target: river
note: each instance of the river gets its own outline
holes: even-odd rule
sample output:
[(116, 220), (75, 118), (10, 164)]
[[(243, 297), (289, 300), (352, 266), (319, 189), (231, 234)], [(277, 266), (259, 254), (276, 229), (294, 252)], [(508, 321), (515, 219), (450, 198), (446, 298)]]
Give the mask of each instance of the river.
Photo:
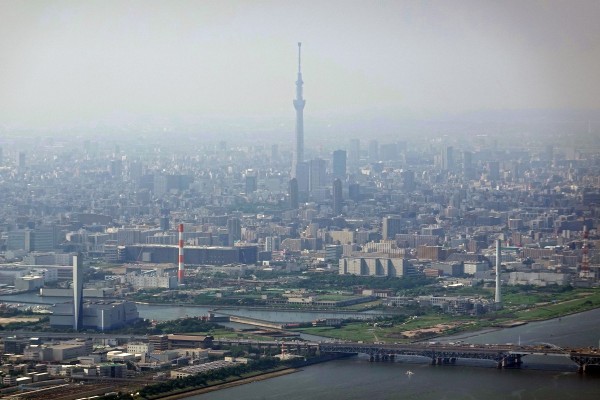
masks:
[[(548, 370), (545, 360), (529, 356), (524, 358), (524, 367), (520, 370), (497, 370), (494, 363), (459, 360), (457, 365), (431, 366), (424, 360), (405, 359), (395, 362), (370, 363), (365, 357), (358, 356), (311, 366), (289, 375), (200, 395), (188, 397), (188, 400), (269, 399), (304, 400), (347, 399), (419, 399), (423, 400), (446, 399), (503, 399), (572, 399), (583, 400), (600, 398), (600, 378), (578, 375), (574, 364), (567, 360), (553, 360), (552, 370)], [(548, 343), (560, 346), (598, 346), (600, 338), (600, 309), (551, 320), (531, 323), (519, 327), (462, 334), (438, 340), (443, 341), (463, 340), (470, 343), (516, 343), (527, 344)], [(280, 322), (302, 321), (337, 316), (333, 313), (293, 311), (289, 312), (243, 309), (225, 310), (231, 314)], [(139, 304), (140, 317), (161, 320), (190, 316), (206, 315), (211, 307), (162, 306)], [(0, 296), (0, 301), (52, 303), (64, 300), (56, 298), (42, 298), (34, 295)], [(407, 371), (412, 371), (413, 375), (406, 375)]]
[[(224, 314), (250, 318), (280, 323), (303, 322), (310, 322), (317, 319), (332, 318), (365, 318), (375, 315), (382, 315), (386, 313), (378, 310), (350, 313), (346, 311), (337, 312), (333, 311), (306, 311), (298, 310), (291, 311), (258, 309), (239, 307), (241, 308), (233, 308), (221, 309)], [(217, 306), (191, 306), (159, 305), (138, 303), (137, 308), (141, 318), (161, 321), (179, 318), (199, 316), (207, 315), (209, 311), (219, 307)], [(0, 296), (0, 301), (16, 303), (37, 304), (52, 304), (70, 301), (72, 298), (64, 297), (41, 297), (34, 293), (24, 293), (24, 294)]]
[[(400, 362), (369, 362), (367, 358), (359, 356), (311, 366), (293, 374), (197, 396), (191, 396), (187, 400), (225, 400), (237, 398), (246, 400), (279, 399), (293, 400), (360, 399), (412, 399), (429, 400), (474, 399), (499, 400), (514, 399), (541, 400), (556, 399), (597, 400), (600, 396), (600, 378), (596, 376), (583, 376), (577, 373), (575, 365), (568, 360), (554, 360), (550, 371), (545, 359), (526, 356), (522, 370), (497, 370), (493, 362), (459, 360), (457, 365), (430, 366), (426, 360), (405, 359)], [(520, 339), (522, 344), (549, 343), (560, 346), (598, 346), (600, 337), (600, 309), (563, 317), (559, 319), (530, 323), (519, 327), (458, 335), (442, 341), (462, 340), (472, 343), (517, 343)], [(408, 370), (414, 374), (407, 375)]]

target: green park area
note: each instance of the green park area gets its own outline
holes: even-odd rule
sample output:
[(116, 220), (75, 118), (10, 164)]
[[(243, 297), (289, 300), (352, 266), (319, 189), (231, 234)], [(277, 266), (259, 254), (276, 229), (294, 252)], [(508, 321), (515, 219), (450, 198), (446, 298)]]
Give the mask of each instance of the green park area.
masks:
[[(430, 339), (466, 331), (473, 331), (489, 327), (505, 326), (515, 322), (526, 322), (553, 318), (589, 310), (600, 307), (600, 289), (573, 289), (569, 287), (552, 287), (550, 288), (528, 288), (522, 289), (510, 288), (504, 297), (504, 308), (499, 311), (490, 311), (479, 316), (451, 315), (442, 313), (436, 308), (421, 308), (418, 312), (414, 310), (407, 310), (397, 316), (376, 321), (357, 321), (345, 323), (341, 326), (323, 326), (300, 328), (296, 331), (342, 340), (353, 341), (399, 343)], [(400, 307), (397, 312), (403, 312)]]
[(548, 301), (537, 301), (526, 308), (514, 312), (514, 319), (522, 321), (528, 321), (541, 320), (555, 318), (570, 314), (581, 312), (600, 307), (600, 290), (596, 289), (594, 290), (581, 290), (575, 291), (569, 295), (565, 294), (555, 296)]

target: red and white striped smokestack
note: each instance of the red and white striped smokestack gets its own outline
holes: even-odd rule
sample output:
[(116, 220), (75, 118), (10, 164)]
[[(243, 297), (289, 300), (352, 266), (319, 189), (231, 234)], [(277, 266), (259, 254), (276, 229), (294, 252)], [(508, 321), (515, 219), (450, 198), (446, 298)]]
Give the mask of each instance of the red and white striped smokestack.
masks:
[(178, 283), (183, 285), (184, 281), (184, 240), (183, 238), (184, 226), (183, 224), (179, 224), (179, 229), (178, 227), (179, 235), (179, 239), (178, 246), (179, 250), (178, 263)]

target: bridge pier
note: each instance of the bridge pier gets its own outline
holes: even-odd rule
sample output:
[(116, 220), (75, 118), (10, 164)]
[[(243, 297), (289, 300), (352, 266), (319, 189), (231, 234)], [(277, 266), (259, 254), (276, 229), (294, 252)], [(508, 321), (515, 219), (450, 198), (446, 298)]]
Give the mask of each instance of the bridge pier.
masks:
[(520, 368), (523, 362), (522, 361), (521, 356), (522, 355), (519, 354), (515, 355), (509, 355), (502, 358), (498, 363), (498, 368)]
[(578, 373), (583, 374), (598, 375), (600, 371), (600, 365), (598, 364), (580, 364), (578, 368)]

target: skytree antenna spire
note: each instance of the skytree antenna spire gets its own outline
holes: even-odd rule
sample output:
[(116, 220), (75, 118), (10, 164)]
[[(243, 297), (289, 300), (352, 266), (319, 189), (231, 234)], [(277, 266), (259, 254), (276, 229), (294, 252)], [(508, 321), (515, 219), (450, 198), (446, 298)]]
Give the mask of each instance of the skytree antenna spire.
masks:
[(301, 42), (298, 42), (298, 73), (301, 73)]
[(302, 88), (303, 84), (301, 69), (301, 42), (298, 42), (298, 69), (296, 85), (296, 97), (293, 102), (296, 113), (296, 121), (295, 134), (296, 138), (293, 156), (292, 169), (291, 174), (293, 178), (298, 176), (298, 165), (304, 161), (304, 141), (303, 118), (303, 110), (306, 102), (303, 98)]

